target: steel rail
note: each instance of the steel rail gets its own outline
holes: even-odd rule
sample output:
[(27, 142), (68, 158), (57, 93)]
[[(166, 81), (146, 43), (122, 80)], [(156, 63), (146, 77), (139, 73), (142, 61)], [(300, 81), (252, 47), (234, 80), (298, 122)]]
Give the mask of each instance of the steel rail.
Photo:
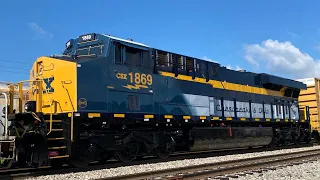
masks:
[(267, 166), (271, 164), (277, 164), (289, 161), (299, 160), (309, 158), (320, 158), (320, 149), (316, 149), (314, 150), (310, 150), (283, 154), (279, 154), (268, 156), (264, 156), (249, 158), (226, 161), (205, 164), (189, 166), (182, 167), (178, 168), (166, 169), (158, 171), (152, 171), (134, 174), (125, 175), (112, 177), (100, 178), (95, 180), (131, 180), (136, 179), (134, 180), (151, 179), (167, 179), (173, 180), (184, 179), (182, 180), (191, 179), (195, 179), (208, 177), (212, 178), (216, 176), (223, 175), (233, 172), (240, 172), (251, 168), (255, 168), (263, 166)]
[(116, 168), (120, 166), (130, 166), (144, 164), (158, 163), (160, 162), (177, 161), (187, 159), (203, 158), (212, 157), (216, 157), (228, 155), (263, 152), (274, 151), (284, 149), (290, 149), (308, 147), (313, 146), (310, 144), (306, 144), (304, 145), (300, 145), (300, 147), (291, 146), (285, 147), (258, 147), (252, 148), (226, 149), (223, 151), (213, 151), (191, 152), (177, 152), (170, 156), (166, 159), (159, 159), (152, 156), (148, 156), (140, 160), (136, 160), (132, 162), (126, 163), (119, 162), (116, 160), (109, 160), (104, 164), (100, 164), (94, 163), (88, 166), (81, 168), (74, 168), (67, 165), (63, 166), (59, 169), (55, 169), (48, 166), (42, 166), (38, 168), (22, 168), (12, 169), (0, 168), (0, 178), (12, 178), (14, 179), (19, 178), (34, 177), (46, 175), (61, 174), (82, 172), (112, 168)]

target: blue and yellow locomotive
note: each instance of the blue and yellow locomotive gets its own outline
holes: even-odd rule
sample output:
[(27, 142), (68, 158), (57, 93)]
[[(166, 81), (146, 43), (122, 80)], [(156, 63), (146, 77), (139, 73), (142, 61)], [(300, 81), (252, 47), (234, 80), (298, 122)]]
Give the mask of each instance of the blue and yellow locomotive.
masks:
[[(113, 157), (121, 161), (126, 162), (148, 155), (164, 158), (177, 151), (200, 151), (259, 146), (279, 146), (283, 145), (309, 143), (310, 137), (308, 107), (299, 112), (298, 98), (301, 89), (306, 89), (306, 85), (300, 82), (265, 74), (230, 70), (216, 63), (175, 53), (153, 48), (143, 44), (102, 34), (91, 33), (68, 41), (63, 54), (46, 57), (39, 57), (32, 66), (30, 80), (18, 83), (19, 89), (18, 93), (22, 98), (21, 87), (26, 82), (30, 84), (31, 99), (24, 106), (19, 102), (19, 112), (14, 112), (11, 99), (8, 111), (8, 119), (11, 123), (6, 137), (15, 142), (15, 148), (2, 149), (4, 155), (14, 154), (11, 159), (16, 161), (19, 166), (40, 166), (48, 163), (53, 166), (58, 166), (65, 162), (77, 166), (84, 166), (93, 161), (105, 161)], [(11, 85), (11, 94), (15, 93)]]

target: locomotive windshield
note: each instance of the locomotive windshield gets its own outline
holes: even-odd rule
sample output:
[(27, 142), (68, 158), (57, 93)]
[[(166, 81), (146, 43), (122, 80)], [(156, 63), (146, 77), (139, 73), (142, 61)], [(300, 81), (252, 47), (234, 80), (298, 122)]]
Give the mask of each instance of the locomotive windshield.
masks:
[(104, 45), (87, 45), (89, 46), (85, 46), (77, 49), (75, 55), (80, 56), (97, 56), (103, 54), (103, 49)]
[(105, 46), (101, 40), (99, 41), (95, 34), (88, 34), (86, 35), (80, 36), (78, 39), (74, 40), (73, 39), (69, 40), (66, 44), (66, 48), (63, 54), (63, 55), (70, 56), (76, 58), (86, 57), (87, 58), (94, 58), (99, 56), (103, 54), (104, 52), (104, 46)]

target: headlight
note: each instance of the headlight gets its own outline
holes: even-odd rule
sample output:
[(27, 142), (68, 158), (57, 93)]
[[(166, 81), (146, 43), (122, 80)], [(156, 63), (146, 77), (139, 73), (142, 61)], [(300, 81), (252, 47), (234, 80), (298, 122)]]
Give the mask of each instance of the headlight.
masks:
[(29, 101), (25, 103), (24, 108), (26, 112), (34, 112), (36, 109), (36, 102), (34, 101)]
[(32, 111), (32, 107), (31, 104), (27, 103), (26, 103), (24, 107), (26, 109), (24, 110), (28, 112)]

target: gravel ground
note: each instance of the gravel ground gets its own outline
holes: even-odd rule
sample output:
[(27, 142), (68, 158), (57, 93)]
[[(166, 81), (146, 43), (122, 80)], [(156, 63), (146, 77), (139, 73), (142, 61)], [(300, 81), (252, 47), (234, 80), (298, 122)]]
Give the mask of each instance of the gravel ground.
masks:
[(273, 170), (261, 173), (255, 173), (251, 175), (243, 176), (242, 176), (238, 178), (230, 178), (230, 180), (319, 180), (320, 178), (320, 160), (312, 162), (309, 163), (305, 163), (298, 165), (284, 167), (280, 169)]
[[(300, 148), (279, 150), (275, 151), (269, 151), (256, 153), (252, 153), (233, 155), (229, 155), (217, 157), (213, 157), (194, 159), (179, 160), (175, 161), (166, 162), (150, 164), (146, 164), (129, 166), (114, 168), (97, 170), (85, 172), (81, 172), (64, 174), (59, 175), (61, 174), (43, 176), (28, 178), (28, 180), (58, 180), (77, 180), (81, 179), (82, 180), (102, 178), (123, 175), (133, 174), (141, 172), (147, 172), (151, 171), (168, 169), (195, 165), (225, 161), (247, 158), (263, 156), (267, 156), (277, 154), (288, 153), (308, 150), (315, 149), (320, 149), (320, 146), (314, 146), (312, 147)], [(302, 173), (297, 172), (298, 175)], [(320, 178), (320, 173), (318, 175)]]

